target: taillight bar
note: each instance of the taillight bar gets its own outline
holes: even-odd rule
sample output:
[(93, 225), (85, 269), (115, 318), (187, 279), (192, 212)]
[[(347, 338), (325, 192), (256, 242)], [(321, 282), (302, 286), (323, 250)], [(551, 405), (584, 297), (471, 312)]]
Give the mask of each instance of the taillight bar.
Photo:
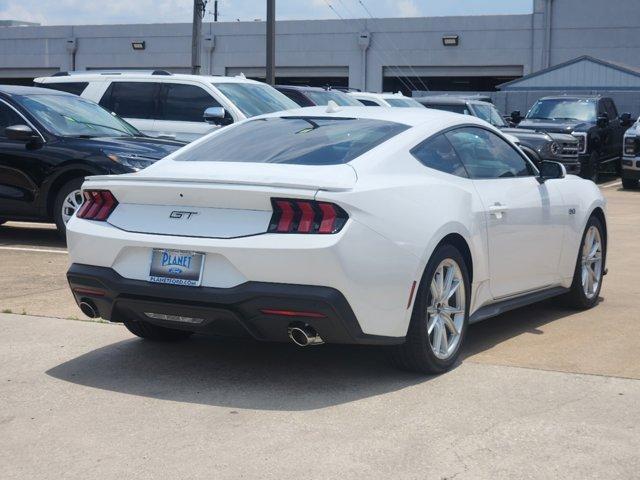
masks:
[(107, 190), (83, 190), (83, 203), (76, 215), (80, 218), (99, 221), (106, 221), (118, 204), (118, 202), (111, 192)]
[(332, 203), (309, 200), (304, 200), (285, 198), (271, 198), (273, 213), (269, 227), (268, 232), (273, 233), (327, 234), (332, 234), (340, 231), (348, 219), (348, 214), (340, 207)]

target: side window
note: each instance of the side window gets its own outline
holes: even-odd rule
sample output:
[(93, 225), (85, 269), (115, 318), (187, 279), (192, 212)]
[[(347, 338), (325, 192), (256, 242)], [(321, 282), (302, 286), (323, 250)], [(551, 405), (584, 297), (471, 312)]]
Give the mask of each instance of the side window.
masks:
[(162, 120), (177, 121), (204, 122), (203, 114), (206, 109), (210, 107), (220, 107), (221, 105), (210, 94), (200, 87), (186, 84), (168, 83), (162, 84), (162, 91), (158, 119)]
[(473, 127), (464, 127), (450, 131), (445, 134), (453, 146), (456, 152), (462, 161), (470, 177), (476, 179), (489, 179), (531, 176), (535, 173), (530, 165), (514, 148), (494, 133), (484, 129)]
[(373, 101), (364, 99), (358, 99), (358, 101), (362, 103), (365, 106), (376, 107), (380, 107), (380, 104), (377, 103)]
[(463, 165), (448, 139), (442, 133), (425, 141), (415, 147), (411, 150), (411, 154), (426, 166), (439, 171), (466, 178), (468, 175)]
[(5, 130), (8, 126), (18, 125), (24, 125), (26, 121), (11, 108), (3, 102), (0, 102), (0, 139), (6, 139)]
[(610, 98), (606, 98), (605, 100), (605, 104), (606, 112), (608, 113), (609, 119), (614, 119), (618, 117), (618, 113), (614, 103), (613, 102)]
[(295, 90), (284, 89), (279, 91), (285, 95), (290, 99), (300, 106), (309, 106), (313, 104), (307, 100), (301, 93)]
[(47, 88), (51, 89), (65, 92), (77, 95), (81, 95), (88, 85), (88, 82), (62, 82), (58, 83), (38, 83), (33, 85), (41, 88)]
[(146, 119), (155, 119), (157, 101), (159, 93), (160, 83), (142, 82), (127, 82), (113, 81), (103, 96), (99, 103), (103, 107), (114, 112), (120, 116), (125, 118)]

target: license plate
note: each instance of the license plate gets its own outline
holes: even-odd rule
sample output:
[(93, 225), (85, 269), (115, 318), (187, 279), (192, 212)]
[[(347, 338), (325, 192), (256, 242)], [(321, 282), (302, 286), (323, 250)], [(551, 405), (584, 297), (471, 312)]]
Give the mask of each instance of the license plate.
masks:
[(150, 268), (149, 281), (159, 283), (188, 286), (200, 287), (203, 267), (204, 265), (204, 254), (201, 253), (166, 249), (153, 249)]

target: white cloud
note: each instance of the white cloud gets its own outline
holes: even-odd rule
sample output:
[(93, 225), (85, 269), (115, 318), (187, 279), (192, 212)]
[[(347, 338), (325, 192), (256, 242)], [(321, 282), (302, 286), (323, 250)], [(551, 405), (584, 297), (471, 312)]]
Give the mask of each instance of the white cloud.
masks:
[(402, 0), (397, 3), (397, 8), (399, 12), (402, 17), (416, 17), (422, 15), (418, 7), (413, 0)]

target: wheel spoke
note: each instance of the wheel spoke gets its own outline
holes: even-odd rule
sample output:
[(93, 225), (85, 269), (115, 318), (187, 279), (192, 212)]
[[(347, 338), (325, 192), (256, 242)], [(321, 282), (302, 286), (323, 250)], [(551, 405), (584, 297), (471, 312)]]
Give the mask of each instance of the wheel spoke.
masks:
[(439, 321), (435, 323), (434, 337), (434, 341), (433, 346), (434, 352), (439, 353), (441, 352), (442, 332), (443, 328), (442, 323)]
[(459, 332), (455, 324), (450, 316), (446, 314), (442, 315), (443, 320), (445, 325), (453, 335), (457, 335), (460, 333)]
[(446, 295), (445, 301), (447, 301), (451, 299), (458, 289), (460, 285), (460, 281), (456, 279), (454, 279), (451, 286)]
[(441, 333), (442, 337), (441, 344), (441, 353), (442, 353), (446, 354), (448, 351), (449, 345), (447, 333), (447, 329), (443, 325), (441, 328)]
[(445, 277), (443, 285), (441, 301), (446, 301), (451, 295), (451, 291), (453, 287), (455, 269), (453, 266), (449, 266)]
[(427, 330), (428, 334), (431, 334), (435, 326), (439, 319), (438, 315), (431, 315), (428, 320), (427, 326)]

